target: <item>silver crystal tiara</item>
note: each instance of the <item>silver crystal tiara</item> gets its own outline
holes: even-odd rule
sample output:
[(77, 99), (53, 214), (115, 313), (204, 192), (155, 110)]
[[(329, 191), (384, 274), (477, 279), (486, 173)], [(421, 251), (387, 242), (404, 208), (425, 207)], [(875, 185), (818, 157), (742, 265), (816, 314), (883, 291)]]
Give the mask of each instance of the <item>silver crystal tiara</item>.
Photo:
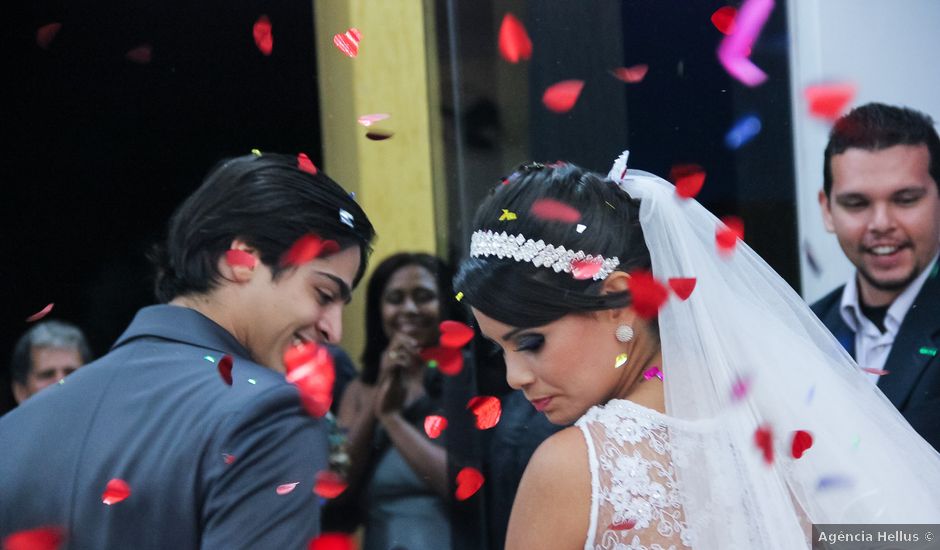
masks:
[(560, 246), (547, 245), (543, 240), (533, 241), (520, 234), (510, 235), (504, 232), (498, 234), (490, 230), (484, 231), (479, 230), (472, 233), (470, 248), (470, 257), (493, 256), (500, 258), (511, 258), (517, 261), (531, 263), (538, 267), (550, 267), (556, 272), (572, 273), (576, 262), (600, 263), (600, 269), (593, 275), (592, 280), (602, 280), (609, 276), (619, 264), (619, 259), (615, 257), (606, 259), (601, 256), (595, 256), (579, 251), (575, 252)]

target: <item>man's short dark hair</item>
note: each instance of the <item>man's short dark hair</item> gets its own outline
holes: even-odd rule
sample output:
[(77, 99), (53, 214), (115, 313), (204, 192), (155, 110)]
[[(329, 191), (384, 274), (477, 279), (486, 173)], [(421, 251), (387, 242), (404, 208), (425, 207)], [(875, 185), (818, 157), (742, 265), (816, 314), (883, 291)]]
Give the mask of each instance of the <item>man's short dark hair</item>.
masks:
[(23, 334), (15, 344), (11, 360), (10, 368), (13, 381), (22, 385), (27, 384), (29, 374), (32, 367), (32, 349), (37, 348), (72, 349), (79, 351), (83, 364), (93, 360), (90, 348), (84, 334), (77, 326), (67, 322), (55, 320), (48, 320), (36, 324)]
[(828, 199), (832, 186), (831, 156), (844, 153), (847, 149), (856, 148), (872, 151), (876, 151), (899, 145), (926, 145), (929, 153), (929, 173), (940, 190), (940, 139), (930, 116), (912, 109), (878, 103), (870, 103), (857, 107), (837, 121), (830, 132), (829, 141), (824, 152), (824, 191)]
[(296, 157), (265, 153), (259, 156), (251, 154), (221, 162), (211, 171), (202, 184), (176, 211), (170, 220), (165, 245), (156, 247), (151, 258), (157, 269), (155, 289), (156, 298), (165, 304), (178, 296), (207, 293), (219, 282), (218, 261), (236, 237), (258, 251), (261, 260), (276, 277), (285, 269), (280, 264), (281, 256), (301, 237), (309, 233), (337, 241), (341, 249), (360, 246), (361, 262), (353, 283), (357, 284), (365, 271), (374, 230), (366, 214), (346, 191), (321, 171), (313, 174), (299, 168)]

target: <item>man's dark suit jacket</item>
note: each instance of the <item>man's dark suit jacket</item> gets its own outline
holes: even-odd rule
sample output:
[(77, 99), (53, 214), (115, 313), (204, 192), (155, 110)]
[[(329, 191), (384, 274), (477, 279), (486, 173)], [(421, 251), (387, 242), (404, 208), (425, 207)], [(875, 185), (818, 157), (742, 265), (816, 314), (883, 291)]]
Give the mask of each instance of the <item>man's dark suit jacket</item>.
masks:
[[(878, 386), (918, 433), (936, 449), (940, 450), (940, 355), (940, 278), (935, 264), (930, 274), (903, 320), (883, 368), (890, 373), (879, 378)], [(852, 356), (855, 357), (855, 334), (844, 321), (839, 310), (844, 286), (840, 287), (811, 306), (814, 312)]]
[[(70, 549), (302, 549), (319, 531), (318, 497), (312, 492), (316, 472), (327, 467), (328, 447), (324, 422), (312, 419), (303, 409), (296, 389), (280, 374), (250, 361), (248, 352), (226, 330), (192, 309), (162, 305), (142, 309), (108, 354), (33, 397), (0, 419), (0, 539), (16, 531), (46, 526), (65, 527)], [(124, 479), (132, 491), (126, 500), (109, 506), (102, 503), (102, 494), (111, 478)], [(234, 358), (232, 387), (223, 382), (216, 365), (225, 353)], [(279, 496), (278, 486), (298, 482), (294, 491)]]

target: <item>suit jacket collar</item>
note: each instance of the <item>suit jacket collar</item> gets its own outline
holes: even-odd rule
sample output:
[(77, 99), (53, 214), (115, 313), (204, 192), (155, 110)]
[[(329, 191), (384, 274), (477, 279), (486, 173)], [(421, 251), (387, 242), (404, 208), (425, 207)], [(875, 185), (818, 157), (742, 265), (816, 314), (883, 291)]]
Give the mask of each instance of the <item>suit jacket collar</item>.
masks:
[(856, 334), (846, 323), (841, 313), (840, 300), (844, 287), (842, 287), (833, 292), (834, 296), (830, 295), (832, 300), (832, 304), (825, 312), (821, 320), (826, 327), (829, 328), (832, 333), (853, 359), (856, 357), (855, 342)]
[(129, 326), (111, 348), (115, 349), (139, 338), (148, 337), (155, 337), (184, 343), (250, 359), (250, 353), (227, 330), (194, 309), (171, 305), (154, 305), (140, 309)]

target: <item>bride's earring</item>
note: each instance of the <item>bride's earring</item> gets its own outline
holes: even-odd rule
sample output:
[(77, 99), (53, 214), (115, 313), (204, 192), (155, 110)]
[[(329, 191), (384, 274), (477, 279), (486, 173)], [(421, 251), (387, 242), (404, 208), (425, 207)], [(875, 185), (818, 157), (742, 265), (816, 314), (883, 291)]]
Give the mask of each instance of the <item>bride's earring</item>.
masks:
[(630, 325), (624, 324), (620, 324), (615, 331), (615, 335), (617, 340), (622, 343), (628, 342), (632, 340), (634, 336), (634, 331)]

